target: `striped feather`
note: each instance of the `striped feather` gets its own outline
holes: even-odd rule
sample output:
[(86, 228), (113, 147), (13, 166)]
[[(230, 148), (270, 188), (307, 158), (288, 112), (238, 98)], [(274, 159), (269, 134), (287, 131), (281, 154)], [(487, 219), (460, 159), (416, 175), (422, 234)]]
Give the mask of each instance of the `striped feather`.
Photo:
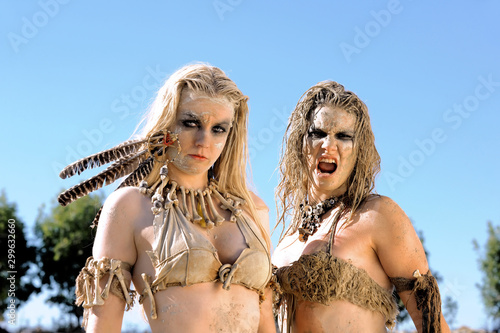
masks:
[(79, 184), (74, 186), (60, 194), (58, 197), (58, 201), (63, 207), (75, 200), (101, 188), (105, 185), (108, 185), (112, 183), (116, 180), (134, 171), (139, 165), (144, 154), (148, 153), (148, 150), (142, 150), (132, 156), (128, 155), (120, 159), (111, 165), (106, 169), (97, 175)]
[(99, 210), (93, 220), (90, 227), (93, 228), (97, 227), (99, 219), (103, 209), (103, 206), (101, 206)]
[(128, 186), (135, 186), (139, 184), (142, 180), (148, 176), (151, 171), (153, 167), (154, 161), (153, 157), (150, 157), (145, 160), (139, 164), (138, 168), (133, 171), (118, 187), (117, 189)]
[(62, 179), (68, 178), (76, 174), (81, 174), (84, 170), (94, 168), (129, 156), (137, 151), (143, 143), (149, 139), (137, 139), (126, 141), (114, 147), (81, 159), (69, 165), (62, 170), (59, 175)]

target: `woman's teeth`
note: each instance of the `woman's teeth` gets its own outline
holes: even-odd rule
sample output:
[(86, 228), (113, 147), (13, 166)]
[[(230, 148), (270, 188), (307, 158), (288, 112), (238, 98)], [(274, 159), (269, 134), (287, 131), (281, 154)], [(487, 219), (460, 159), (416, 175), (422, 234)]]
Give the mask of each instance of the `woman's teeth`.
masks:
[(322, 173), (328, 173), (330, 174), (336, 171), (337, 166), (334, 160), (328, 159), (323, 159), (325, 160), (321, 160), (318, 164), (318, 170)]

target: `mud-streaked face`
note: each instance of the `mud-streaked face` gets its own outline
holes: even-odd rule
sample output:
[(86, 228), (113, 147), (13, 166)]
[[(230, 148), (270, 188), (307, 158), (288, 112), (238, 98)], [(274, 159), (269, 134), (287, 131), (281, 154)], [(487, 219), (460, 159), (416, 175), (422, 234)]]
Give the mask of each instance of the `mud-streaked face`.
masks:
[(213, 98), (201, 93), (194, 92), (190, 90), (184, 90), (182, 93), (176, 116), (175, 122), (169, 129), (174, 133), (178, 134), (178, 138), (181, 149), (179, 155), (174, 148), (169, 150), (169, 158), (174, 161), (169, 164), (169, 170), (175, 174), (179, 173), (181, 174), (194, 176), (198, 175), (202, 176), (206, 176), (208, 170), (215, 162), (219, 157), (226, 143), (232, 124), (234, 113), (234, 108), (232, 104), (224, 98)]
[(354, 145), (354, 141), (356, 118), (354, 114), (349, 113), (341, 108), (325, 105), (317, 108), (312, 114), (311, 125), (306, 134), (304, 143), (309, 175), (313, 178), (313, 182), (310, 193), (315, 200), (321, 201), (331, 197), (342, 195), (347, 189), (347, 181), (355, 166), (357, 158)]

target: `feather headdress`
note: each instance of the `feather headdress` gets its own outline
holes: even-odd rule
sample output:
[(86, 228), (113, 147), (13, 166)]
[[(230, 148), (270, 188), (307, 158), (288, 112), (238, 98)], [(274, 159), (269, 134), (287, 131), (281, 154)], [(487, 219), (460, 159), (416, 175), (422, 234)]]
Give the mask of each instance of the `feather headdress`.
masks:
[[(152, 169), (155, 161), (161, 162), (159, 157), (166, 154), (166, 149), (176, 142), (180, 151), (180, 146), (177, 140), (177, 135), (165, 130), (154, 133), (146, 138), (126, 141), (114, 147), (81, 159), (69, 165), (62, 170), (59, 175), (63, 179), (68, 178), (81, 173), (86, 170), (112, 163), (112, 164), (103, 171), (96, 175), (70, 188), (62, 193), (58, 197), (58, 202), (63, 206), (65, 206), (81, 197), (85, 196), (92, 192), (112, 183), (118, 179), (127, 176), (117, 189), (127, 186), (135, 186), (148, 176)], [(100, 216), (100, 210), (94, 220), (94, 225)]]

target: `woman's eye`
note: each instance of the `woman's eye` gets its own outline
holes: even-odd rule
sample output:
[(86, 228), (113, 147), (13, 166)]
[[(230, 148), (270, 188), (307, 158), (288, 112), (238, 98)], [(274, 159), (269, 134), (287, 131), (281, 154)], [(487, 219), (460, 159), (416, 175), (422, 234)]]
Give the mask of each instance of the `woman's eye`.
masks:
[(326, 133), (320, 130), (314, 129), (310, 129), (308, 133), (308, 136), (314, 139), (317, 138), (322, 138), (326, 136)]
[(183, 120), (182, 123), (183, 126), (189, 128), (193, 128), (198, 127), (199, 124), (198, 123), (196, 120)]
[(221, 126), (216, 126), (213, 128), (213, 132), (219, 134), (226, 133), (227, 131), (227, 129)]
[(338, 133), (337, 135), (338, 139), (343, 140), (352, 140), (353, 138), (353, 136), (349, 134), (345, 133)]

